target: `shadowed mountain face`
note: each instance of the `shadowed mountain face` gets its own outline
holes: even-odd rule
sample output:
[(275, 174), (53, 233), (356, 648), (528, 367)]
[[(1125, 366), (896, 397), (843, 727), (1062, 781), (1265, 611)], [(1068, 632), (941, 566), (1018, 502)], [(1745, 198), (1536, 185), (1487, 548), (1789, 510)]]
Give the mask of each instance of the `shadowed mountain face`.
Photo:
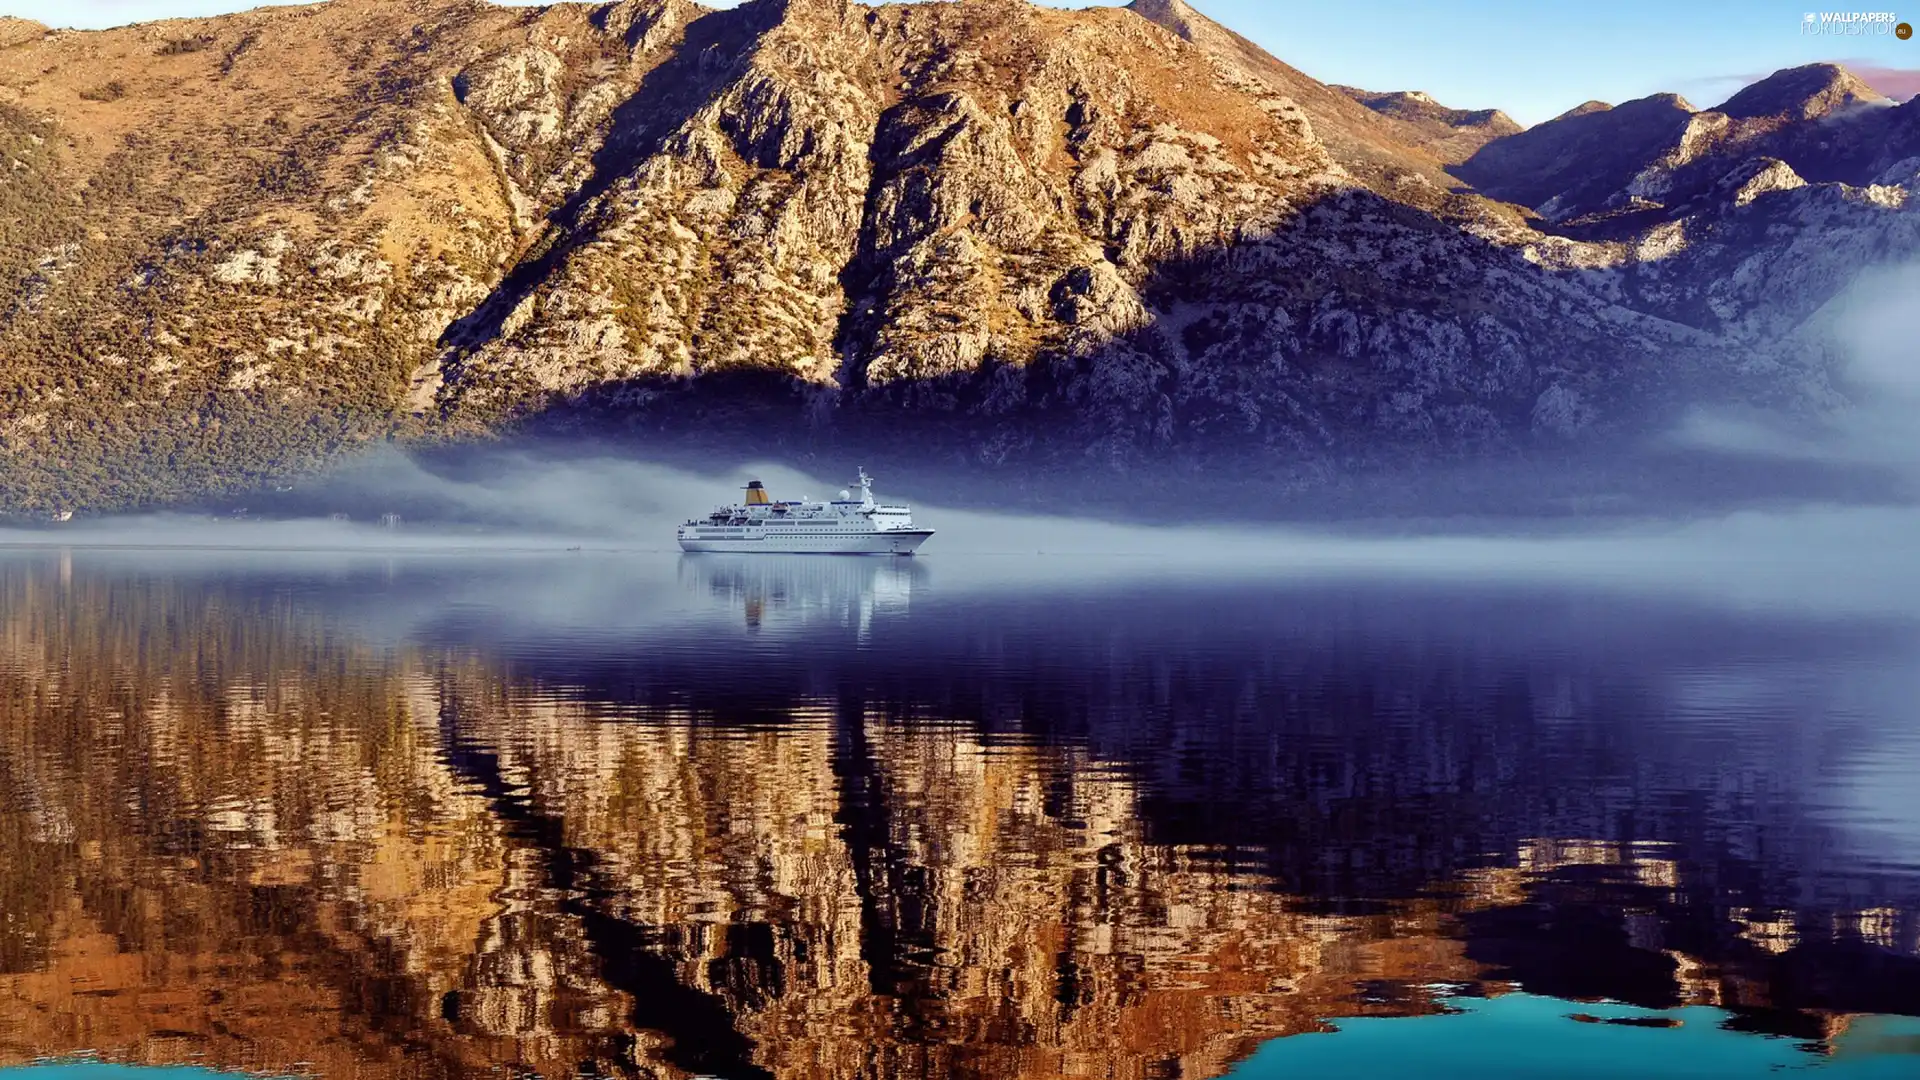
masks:
[[(0, 509), (45, 511), (176, 499), (277, 481), (382, 436), (436, 439), (531, 425), (631, 424), (763, 439), (875, 435), (948, 461), (1123, 464), (1236, 455), (1316, 476), (1346, 465), (1619, 441), (1701, 398), (1831, 401), (1819, 340), (1774, 341), (1842, 289), (1863, 262), (1917, 250), (1900, 170), (1865, 197), (1839, 185), (1871, 165), (1852, 149), (1820, 150), (1847, 168), (1761, 171), (1702, 189), (1688, 174), (1663, 188), (1749, 213), (1715, 235), (1545, 236), (1499, 197), (1535, 206), (1575, 189), (1580, 207), (1657, 185), (1645, 168), (1699, 117), (1677, 100), (1624, 107), (1493, 140), (1460, 169), (1486, 191), (1454, 190), (1443, 142), (1500, 122), (1398, 105), (1377, 110), (1301, 74), (1177, 0), (1069, 12), (996, 0), (867, 7), (838, 0), (760, 0), (714, 12), (682, 0), (503, 9), (467, 0), (342, 1), (77, 34), (10, 22), (0, 54), (0, 147), (13, 163), (0, 183)], [(1799, 84), (1754, 90), (1727, 124), (1768, 130), (1767, 148), (1870, 107), (1863, 93)], [(1749, 261), (1731, 295), (1706, 293)]]
[(1679, 142), (1696, 109), (1677, 95), (1659, 94), (1613, 107), (1593, 102), (1538, 126), (1487, 145), (1456, 169), (1463, 178), (1494, 197), (1535, 208), (1549, 218), (1562, 215), (1561, 207), (1593, 208), (1627, 187), (1649, 162)]
[(955, 565), (807, 559), (426, 560), (168, 558), (81, 551), (0, 559), (0, 1065), (96, 1049), (123, 1060), (374, 1077), (464, 1077), (502, 1066), (542, 1076), (892, 1078), (1222, 1075), (1265, 1040), (1324, 1030), (1345, 1018), (1431, 1016), (1444, 990), (1724, 1007), (1737, 1028), (1829, 1044), (1856, 1013), (1920, 1013), (1920, 878), (1900, 792), (1919, 746), (1901, 721), (1911, 694), (1911, 626), (1878, 620), (1837, 623), (1617, 597), (1399, 584), (1238, 582), (1001, 589)]

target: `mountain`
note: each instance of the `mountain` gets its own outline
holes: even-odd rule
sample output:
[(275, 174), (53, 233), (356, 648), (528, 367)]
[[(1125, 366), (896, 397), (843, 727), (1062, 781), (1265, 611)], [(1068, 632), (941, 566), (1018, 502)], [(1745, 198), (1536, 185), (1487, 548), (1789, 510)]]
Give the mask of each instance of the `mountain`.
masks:
[(1457, 174), (1488, 195), (1534, 208), (1553, 223), (1638, 214), (1632, 226), (1643, 226), (1648, 215), (1665, 216), (1710, 191), (1742, 163), (1758, 158), (1778, 159), (1806, 180), (1866, 185), (1906, 158), (1920, 155), (1920, 126), (1911, 105), (1898, 107), (1839, 65), (1817, 64), (1779, 71), (1737, 93), (1716, 109), (1700, 110), (1673, 94), (1660, 94), (1612, 108), (1590, 104), (1532, 129), (1490, 142), (1457, 168)]
[[(27, 511), (135, 505), (278, 483), (376, 439), (437, 440), (505, 431), (623, 427), (699, 434), (743, 446), (864, 438), (976, 465), (1240, 461), (1268, 476), (1317, 476), (1351, 465), (1623, 439), (1697, 398), (1825, 394), (1811, 346), (1757, 369), (1725, 329), (1774, 302), (1767, 296), (1706, 297), (1675, 283), (1693, 249), (1651, 232), (1630, 239), (1543, 234), (1513, 205), (1570, 189), (1599, 207), (1696, 114), (1678, 98), (1573, 117), (1491, 141), (1460, 169), (1482, 192), (1449, 177), (1422, 129), (1314, 81), (1175, 0), (1067, 12), (1006, 0), (865, 7), (837, 0), (756, 0), (722, 11), (673, 0), (508, 9), (468, 0), (340, 0), (95, 32), (27, 30), (0, 57), (0, 284), (0, 506)], [(1903, 201), (1834, 194), (1846, 207), (1793, 233), (1725, 228), (1731, 244), (1699, 267), (1819, 246), (1828, 225), (1869, 234), (1913, 217)], [(1800, 307), (1830, 299), (1852, 266), (1835, 253)], [(1803, 191), (1749, 191), (1760, 208), (1841, 191), (1806, 175)], [(1631, 153), (1609, 134), (1643, 112), (1648, 136)], [(1778, 119), (1781, 139), (1817, 121)], [(1577, 121), (1614, 126), (1566, 138)]]
[(1675, 94), (1659, 94), (1613, 106), (1593, 101), (1531, 129), (1489, 142), (1454, 170), (1459, 176), (1490, 196), (1534, 208), (1551, 220), (1606, 209), (1617, 196), (1623, 204), (1634, 179), (1658, 157), (1683, 144), (1696, 108)]
[(1464, 162), (1488, 142), (1523, 131), (1519, 124), (1498, 109), (1468, 110), (1449, 108), (1438, 103), (1431, 96), (1419, 91), (1375, 92), (1344, 86), (1333, 87), (1376, 112), (1419, 130), (1416, 146), (1451, 166)]

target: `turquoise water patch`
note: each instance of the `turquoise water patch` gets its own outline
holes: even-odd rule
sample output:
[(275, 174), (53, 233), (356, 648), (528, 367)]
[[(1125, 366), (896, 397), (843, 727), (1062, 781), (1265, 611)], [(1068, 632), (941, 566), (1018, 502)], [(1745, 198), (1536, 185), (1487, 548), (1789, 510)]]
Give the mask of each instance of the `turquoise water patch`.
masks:
[(1875, 1080), (1920, 1077), (1920, 1017), (1863, 1017), (1833, 1042), (1830, 1055), (1812, 1052), (1801, 1041), (1727, 1030), (1728, 1012), (1704, 1006), (1658, 1011), (1616, 1005), (1588, 1004), (1517, 993), (1491, 999), (1449, 998), (1446, 1003), (1458, 1012), (1427, 1017), (1339, 1019), (1337, 1033), (1291, 1036), (1266, 1043), (1229, 1075), (1235, 1080), (1299, 1080), (1316, 1077), (1418, 1076), (1425, 1080), (1506, 1080), (1612, 1080), (1629, 1075), (1639, 1080), (1713, 1080), (1805, 1073), (1836, 1080)]

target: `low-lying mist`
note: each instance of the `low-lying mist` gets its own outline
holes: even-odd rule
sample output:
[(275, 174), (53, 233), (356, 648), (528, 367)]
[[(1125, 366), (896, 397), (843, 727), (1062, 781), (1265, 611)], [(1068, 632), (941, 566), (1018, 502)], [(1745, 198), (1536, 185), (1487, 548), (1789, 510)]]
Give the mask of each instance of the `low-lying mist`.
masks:
[(1920, 427), (1913, 420), (1920, 403), (1920, 327), (1914, 319), (1920, 311), (1920, 263), (1869, 271), (1810, 320), (1808, 331), (1832, 342), (1840, 354), (1834, 382), (1847, 401), (1817, 419), (1798, 418), (1791, 423), (1756, 412), (1699, 411), (1693, 414), (1678, 433), (1679, 443), (1780, 465), (1878, 466), (1903, 476), (1911, 484), (1920, 480)]
[[(890, 490), (880, 476), (878, 497), (913, 502), (917, 522), (937, 531), (919, 561), (940, 577), (979, 588), (1041, 588), (1124, 578), (1347, 575), (1512, 582), (1565, 582), (1712, 595), (1733, 602), (1898, 613), (1920, 609), (1920, 509), (1824, 505), (1745, 511), (1707, 519), (1602, 521), (1584, 529), (1502, 535), (1434, 529), (1390, 535), (1332, 527), (1141, 525), (941, 507), (936, 491)], [(230, 565), (236, 549), (271, 557), (303, 552), (455, 556), (509, 553), (593, 555), (607, 577), (622, 577), (624, 561), (654, 562), (678, 553), (673, 529), (680, 520), (736, 498), (747, 477), (762, 479), (777, 498), (832, 497), (845, 485), (772, 463), (709, 475), (608, 460), (562, 463), (532, 461), (476, 481), (446, 481), (396, 457), (367, 467), (366, 477), (390, 480), (393, 506), (412, 494), (468, 508), (489, 526), (313, 520), (257, 520), (169, 515), (80, 521), (55, 529), (0, 531), (0, 545), (220, 549), (219, 565)]]

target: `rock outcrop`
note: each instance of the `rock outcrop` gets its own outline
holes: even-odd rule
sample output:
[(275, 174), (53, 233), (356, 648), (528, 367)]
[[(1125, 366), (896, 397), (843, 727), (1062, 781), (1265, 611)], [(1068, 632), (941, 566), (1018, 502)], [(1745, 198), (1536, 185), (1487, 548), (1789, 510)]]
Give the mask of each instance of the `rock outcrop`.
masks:
[(31, 41), (43, 37), (49, 31), (44, 25), (28, 20), (10, 16), (0, 16), (0, 48)]

